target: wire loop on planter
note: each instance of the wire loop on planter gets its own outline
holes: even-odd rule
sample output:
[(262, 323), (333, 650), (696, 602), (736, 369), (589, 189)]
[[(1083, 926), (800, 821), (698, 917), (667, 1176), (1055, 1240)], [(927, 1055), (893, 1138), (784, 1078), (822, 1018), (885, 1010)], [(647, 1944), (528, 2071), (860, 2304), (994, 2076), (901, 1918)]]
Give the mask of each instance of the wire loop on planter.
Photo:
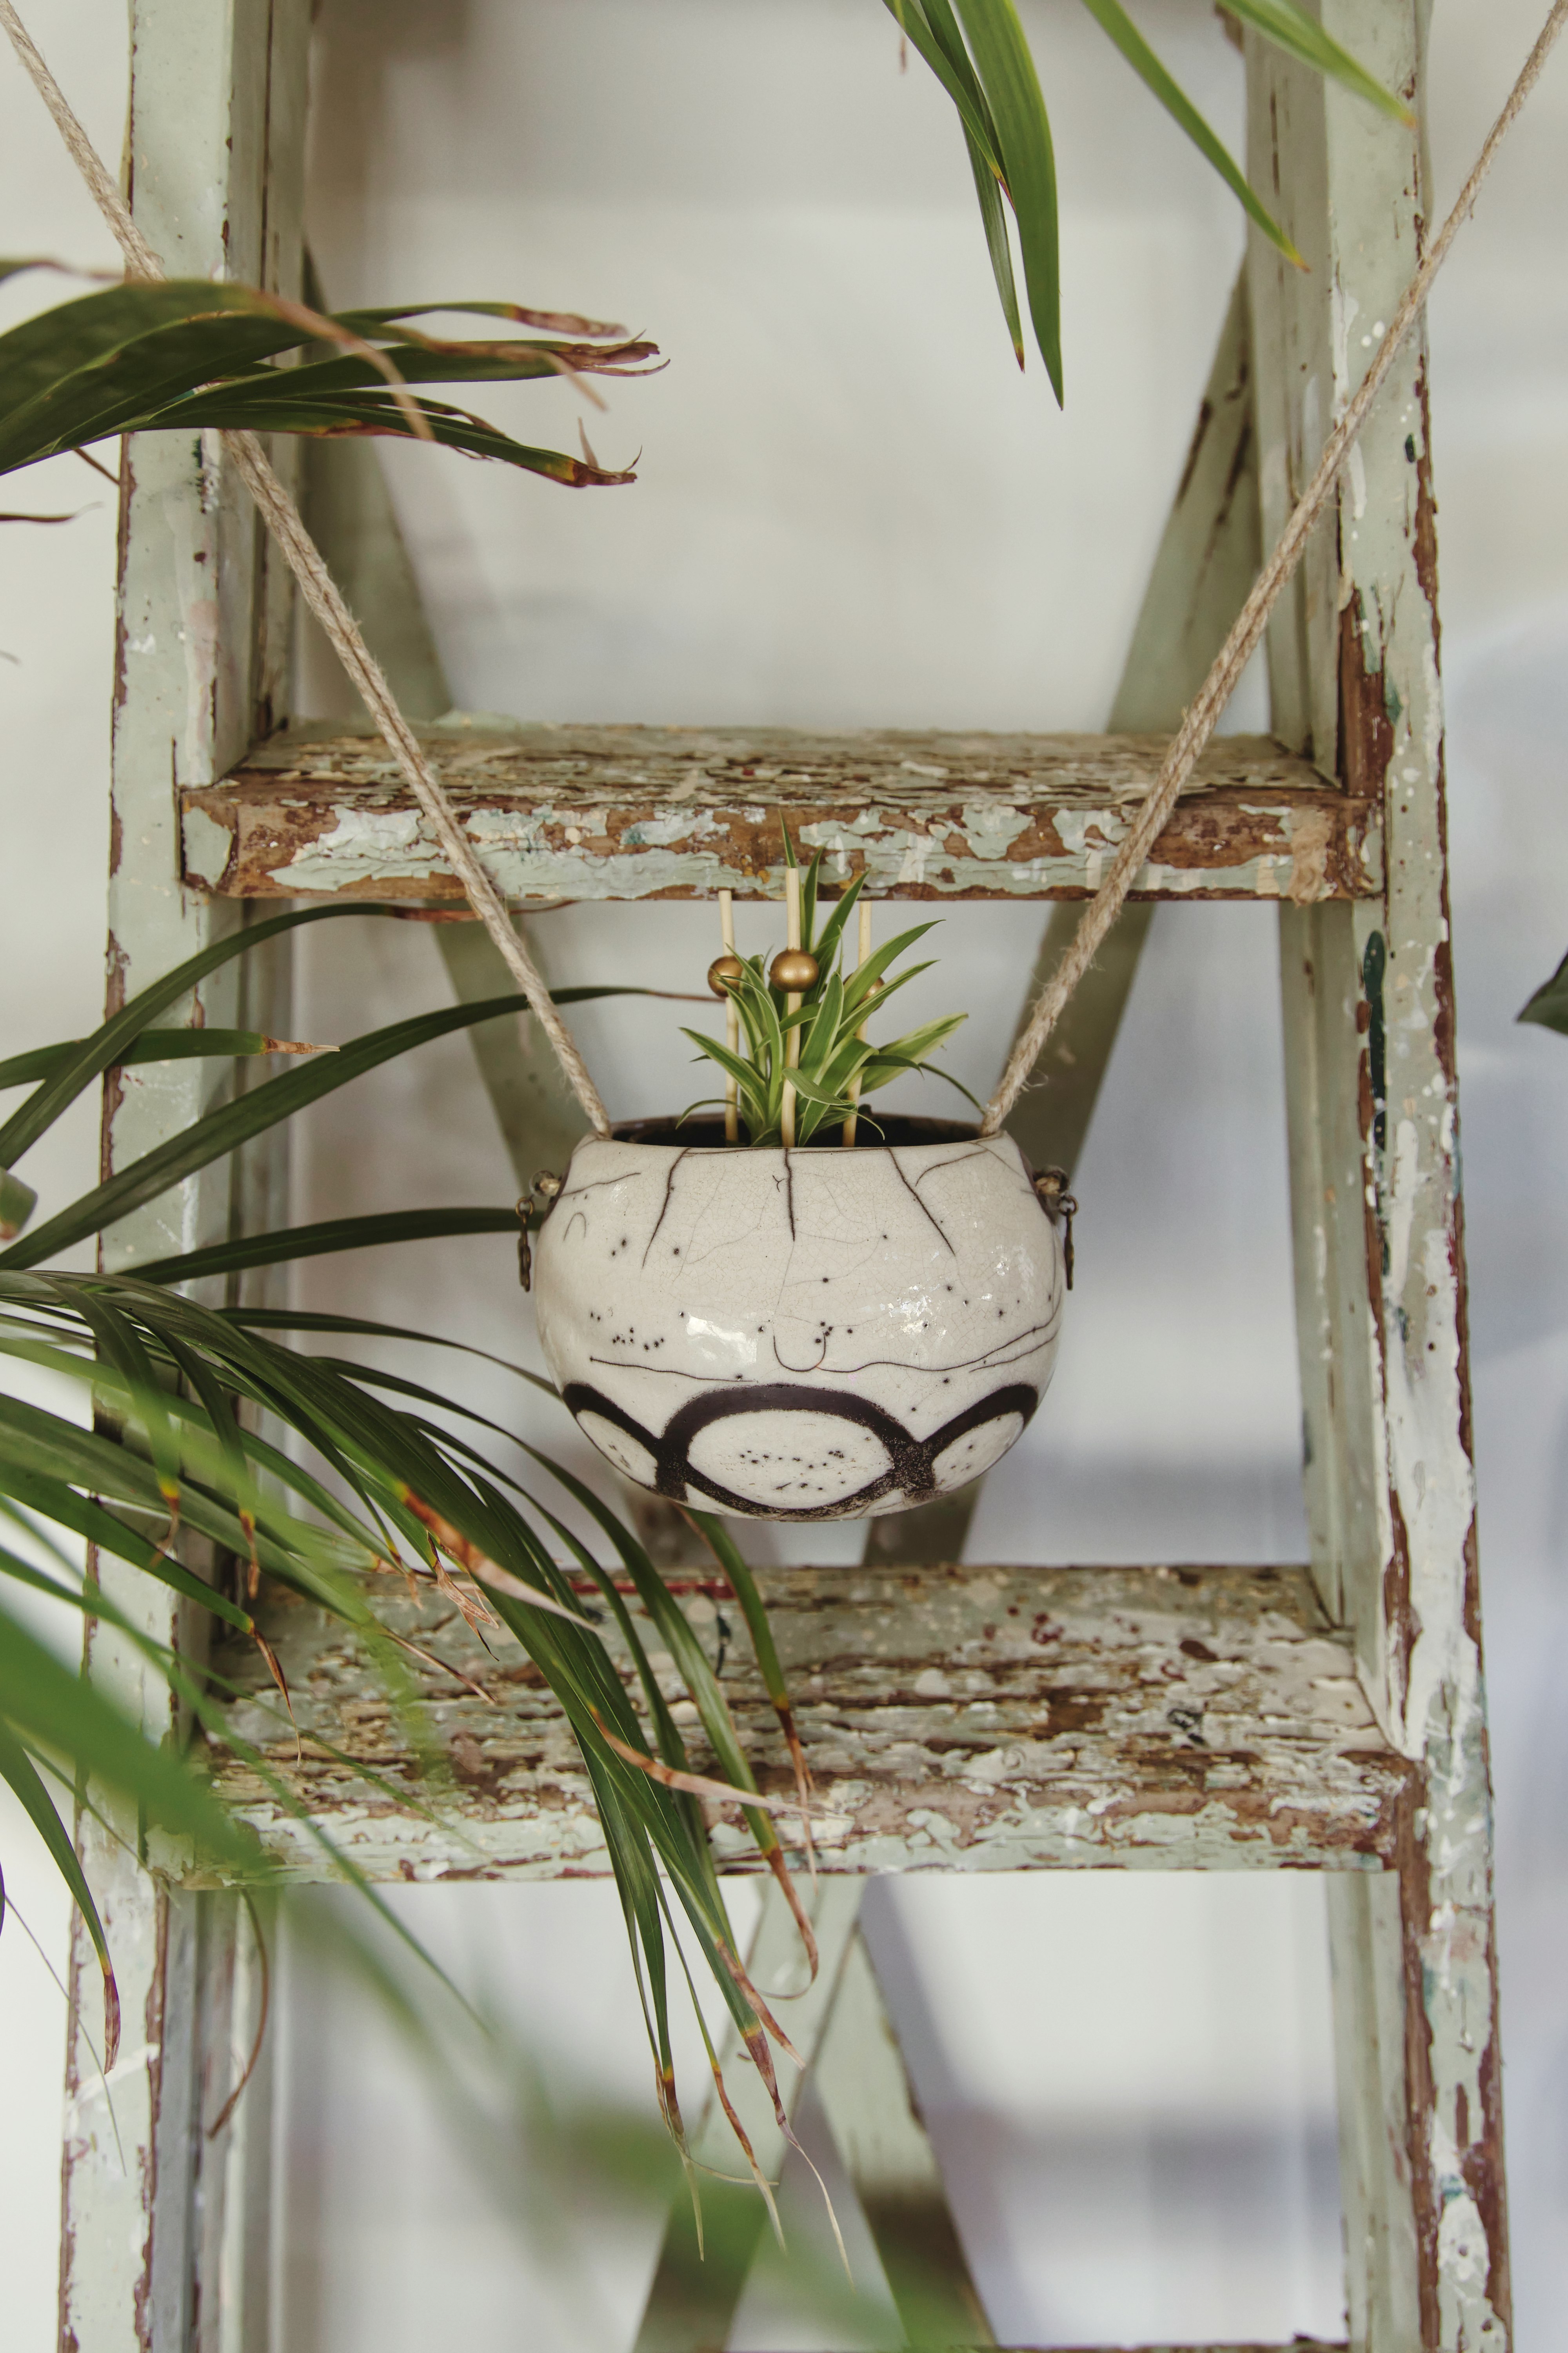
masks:
[(1066, 1170), (1053, 1166), (1036, 1173), (1031, 1179), (1035, 1192), (1052, 1224), (1061, 1223), (1062, 1229), (1065, 1287), (1069, 1293), (1073, 1287), (1075, 1255), (1072, 1228), (1079, 1206), (1068, 1187), (1068, 1178)]
[(519, 1276), (521, 1287), (525, 1293), (531, 1291), (532, 1261), (530, 1225), (536, 1213), (541, 1224), (563, 1189), (563, 1178), (546, 1169), (536, 1174), (530, 1191), (516, 1203), (519, 1224)]

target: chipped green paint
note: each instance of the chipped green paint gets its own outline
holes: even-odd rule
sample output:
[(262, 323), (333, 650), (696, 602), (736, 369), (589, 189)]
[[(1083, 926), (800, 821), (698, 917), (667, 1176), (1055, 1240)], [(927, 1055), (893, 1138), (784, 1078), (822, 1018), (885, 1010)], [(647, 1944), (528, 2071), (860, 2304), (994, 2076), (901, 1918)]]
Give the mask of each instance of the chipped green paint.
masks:
[[(770, 1571), (761, 1580), (820, 1798), (814, 1832), (824, 1869), (846, 1872), (1126, 1867), (1383, 1871), (1400, 1839), (1409, 1774), (1375, 1727), (1345, 1641), (1329, 1631), (1303, 1570), (858, 1569)], [(271, 1628), (308, 1746), (300, 1767), (265, 1678), (242, 1650), (224, 1668), (254, 1692), (232, 1715), (236, 1734), (264, 1750), (369, 1875), (547, 1877), (607, 1869), (581, 1763), (557, 1708), (510, 1644), (489, 1655), (443, 1606), (389, 1600), (395, 1624), (480, 1686), (422, 1670), (426, 1726), (452, 1759), (456, 1797), (417, 1788), (407, 1742), (374, 1678), (338, 1630), (293, 1606)], [(765, 1787), (789, 1779), (769, 1704), (748, 1655), (731, 1651), (723, 1668), (731, 1705)], [(223, 1768), (220, 1785), (300, 1876), (326, 1869), (321, 1852), (237, 1762)], [(718, 1643), (716, 1604), (695, 1579), (684, 1598), (702, 1639)], [(732, 1826), (717, 1833), (728, 1867), (745, 1870), (757, 1861), (748, 1832)], [(308, 1751), (312, 1730), (392, 1785)], [(436, 1823), (398, 1804), (398, 1791), (444, 1815)]]
[[(1491, 1830), (1468, 1392), (1443, 802), (1442, 723), (1423, 343), (1415, 340), (1394, 367), (1331, 516), (1310, 544), (1292, 609), (1278, 615), (1268, 650), (1277, 730), (1385, 808), (1382, 902), (1291, 911), (1281, 937), (1302, 1388), (1310, 1443), (1307, 1498), (1319, 1588), (1353, 1641), (1362, 1680), (1392, 1746), (1409, 1760), (1420, 1794), (1392, 1882), (1331, 1894), (1351, 2341), (1370, 2353), (1506, 2353), (1510, 2326), (1491, 1884)], [(1426, 209), (1419, 135), (1366, 115), (1247, 37), (1252, 178), (1273, 188), (1312, 269), (1307, 279), (1253, 251), (1266, 538), (1273, 537), (1417, 264)], [(1393, 87), (1419, 91), (1426, 0), (1324, 0), (1323, 21)]]
[[(780, 816), (806, 849), (822, 849), (836, 880), (864, 871), (875, 894), (931, 898), (1065, 898), (1093, 892), (1158, 770), (1165, 740), (1155, 735), (1043, 736), (869, 733), (827, 737), (779, 730), (498, 727), (447, 721), (422, 732), (469, 839), (503, 894), (513, 902), (709, 896), (777, 897), (783, 886)], [(223, 784), (184, 795), (185, 880), (216, 895), (457, 896), (443, 854), (375, 741), (303, 726), (258, 745)], [(1374, 892), (1383, 880), (1379, 838), (1369, 809), (1267, 738), (1227, 737), (1212, 746), (1133, 888), (1139, 897), (1287, 898), (1299, 902)]]

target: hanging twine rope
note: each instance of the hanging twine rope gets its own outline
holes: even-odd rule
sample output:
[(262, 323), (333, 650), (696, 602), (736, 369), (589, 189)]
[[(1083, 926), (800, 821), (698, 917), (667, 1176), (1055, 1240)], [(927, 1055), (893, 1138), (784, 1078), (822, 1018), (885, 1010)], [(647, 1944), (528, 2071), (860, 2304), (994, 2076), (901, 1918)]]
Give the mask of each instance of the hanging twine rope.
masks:
[(1067, 1004), (1113, 924), (1260, 638), (1275, 605), (1301, 557), (1309, 534), (1333, 494), (1338, 475), (1465, 219), (1468, 216), (1496, 154), (1535, 82), (1568, 15), (1568, 0), (1557, 1), (1455, 205), (1405, 294), (1366, 374), (1323, 449), (1321, 461), (1166, 754), (1163, 764), (1060, 965), (1037, 998), (983, 1118), (981, 1134), (997, 1134), (1016, 1102)]
[[(469, 904), (496, 945), (544, 1031), (578, 1100), (599, 1135), (610, 1134), (609, 1117), (577, 1047), (490, 878), (474, 851), (448, 799), (293, 502), (254, 434), (225, 429), (221, 437), (237, 472), (384, 739), (451, 865)], [(0, 23), (47, 108), (124, 256), (129, 278), (160, 282), (167, 276), (17, 15), (12, 0), (0, 0)]]
[[(1568, 16), (1568, 0), (1557, 0), (1445, 224), (1408, 287), (1368, 370), (1325, 446), (1319, 466), (1185, 718), (1065, 958), (1037, 999), (982, 1121), (982, 1134), (996, 1134), (1016, 1103), (1067, 1003), (1114, 923), (1240, 678), (1336, 484), (1338, 475), (1508, 132), (1536, 81)], [(571, 1036), (437, 778), (288, 494), (252, 434), (226, 431), (222, 437), (241, 476), (437, 836), (471, 905), (519, 982), (597, 1134), (609, 1134), (608, 1115)], [(159, 280), (165, 274), (9, 1), (0, 0), (0, 19), (137, 278)]]

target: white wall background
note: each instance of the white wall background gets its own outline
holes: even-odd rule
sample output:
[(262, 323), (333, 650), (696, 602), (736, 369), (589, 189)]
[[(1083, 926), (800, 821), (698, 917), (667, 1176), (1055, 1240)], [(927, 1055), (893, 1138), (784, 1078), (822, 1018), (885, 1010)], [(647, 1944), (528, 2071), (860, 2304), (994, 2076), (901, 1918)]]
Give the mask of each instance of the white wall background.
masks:
[[(1030, 0), (1064, 185), (1068, 411), (1009, 362), (951, 116), (873, 1), (326, 0), (321, 16), (310, 230), (333, 301), (500, 292), (646, 326), (673, 365), (587, 421), (602, 458), (645, 457), (636, 489), (575, 496), (423, 451), (392, 453), (399, 509), (459, 702), (531, 717), (1095, 727), (1102, 723), (1240, 250), (1229, 202), (1069, 0)], [(1559, 252), (1568, 66), (1555, 63), (1433, 302), (1432, 331), (1474, 1358), (1496, 1774), (1510, 2157), (1522, 2353), (1546, 2353), (1568, 2284), (1564, 1788), (1562, 1435), (1568, 1417), (1568, 1047), (1510, 1017), (1568, 944), (1568, 831), (1560, 792), (1568, 705), (1568, 295)], [(1003, 2338), (1047, 2344), (1285, 2337), (1341, 2327), (1322, 1908), (1310, 1881), (1148, 1877), (879, 1887), (876, 1932), (965, 2237)], [(1055, 1390), (1031, 1432), (990, 1481), (971, 1549), (997, 1559), (1292, 1558), (1301, 1551), (1272, 918), (1266, 910), (1162, 910), (1081, 1172), (1082, 1269)], [(280, 2048), (287, 2101), (282, 2353), (458, 2341), (616, 2344), (629, 2330), (652, 2245), (626, 2236), (611, 2263), (542, 2270), (464, 2186), (390, 2043), (348, 1997), (291, 1968)], [(0, 535), (0, 743), (12, 882), (0, 936), (5, 1036), (17, 1047), (89, 1026), (100, 1005), (112, 542), (110, 492), (72, 460), (5, 487), (39, 512), (101, 501), (71, 526)], [(607, 1889), (420, 1890), (416, 1921), (595, 2077), (641, 2093), (643, 2063)], [(459, 1040), (336, 1097), (300, 1136), (299, 1214), (508, 1195), (509, 1174)], [(10, 2346), (52, 2345), (61, 2000), (10, 1924), (0, 1942), (0, 2196)], [(312, 1268), (305, 1297), (518, 1350), (526, 1313), (483, 1241)], [(444, 997), (441, 965), (418, 929), (343, 925), (311, 935), (302, 965), (299, 1034), (333, 1039)], [(1535, 28), (1536, 0), (1439, 0), (1431, 123), (1439, 198), (1452, 192)], [(106, 262), (106, 240), (30, 90), (0, 58), (0, 177), (6, 248)], [(567, 911), (540, 926), (559, 977), (693, 978), (712, 951), (700, 910)], [(1016, 1011), (1040, 919), (1025, 909), (952, 909), (938, 944), (973, 1012), (957, 1066), (987, 1083)], [(122, 19), (108, 0), (34, 0), (29, 18), (106, 155), (118, 153), (123, 102)], [(582, 1020), (589, 1057), (616, 1113), (652, 1111), (689, 1091), (662, 1010)], [(1218, 126), (1239, 144), (1239, 67), (1200, 0), (1148, 0), (1138, 15)], [(1, 1858), (16, 1904), (59, 1965), (65, 1911), (26, 1831), (5, 1815)], [(487, 395), (491, 414), (570, 447), (580, 405), (566, 386)], [(90, 1180), (96, 1126), (89, 1106), (27, 1167), (47, 1198)], [(775, 2277), (748, 2300), (736, 2344), (808, 2344)], [(54, 290), (28, 279), (0, 292), (8, 319)], [(467, 1391), (517, 1419), (511, 1392)]]

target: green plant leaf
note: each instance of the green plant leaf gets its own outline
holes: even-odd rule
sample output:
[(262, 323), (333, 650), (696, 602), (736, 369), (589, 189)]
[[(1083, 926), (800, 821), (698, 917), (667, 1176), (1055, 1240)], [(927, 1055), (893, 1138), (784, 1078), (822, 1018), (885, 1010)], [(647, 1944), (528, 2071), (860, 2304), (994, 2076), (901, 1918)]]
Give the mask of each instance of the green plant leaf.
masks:
[(1054, 153), (1046, 106), (1026, 39), (1013, 0), (954, 0), (995, 125), (1005, 184), (1016, 215), (1031, 319), (1039, 350), (1059, 406), (1063, 399), (1058, 227)]
[[(990, 159), (998, 152), (994, 132), (987, 145), (976, 141), (965, 121), (964, 135), (995, 283), (1017, 364), (1021, 370), (1025, 364), (1023, 335), (1005, 212), (997, 177)], [(975, 103), (984, 109), (984, 100), (948, 0), (921, 0), (925, 16), (957, 77), (966, 81)]]
[(815, 992), (809, 1027), (803, 1039), (799, 1067), (818, 1074), (832, 1054), (837, 1040), (843, 1016), (843, 982), (837, 972), (830, 973)]
[(334, 1219), (300, 1227), (279, 1229), (128, 1268), (125, 1272), (153, 1283), (183, 1283), (238, 1270), (289, 1262), (313, 1256), (426, 1239), (488, 1233), (519, 1233), (517, 1208), (500, 1206), (493, 1208), (425, 1208)]
[(1516, 1017), (1517, 1022), (1541, 1025), (1568, 1036), (1568, 956), (1565, 956), (1548, 981), (1534, 992)]
[(838, 955), (848, 917), (858, 901), (867, 880), (863, 871), (852, 878), (835, 902), (814, 952), (825, 971)]
[(988, 256), (1012, 348), (1020, 372), (1026, 367), (1023, 330), (1005, 208), (998, 185), (984, 157), (965, 126), (964, 135), (981, 216)]
[(144, 1533), (132, 1527), (89, 1495), (80, 1494), (64, 1479), (44, 1474), (23, 1459), (0, 1451), (0, 1480), (13, 1501), (26, 1504), (58, 1525), (68, 1528), (104, 1552), (148, 1573), (185, 1599), (247, 1634), (253, 1629), (248, 1614), (166, 1555)]
[(0, 1240), (12, 1240), (25, 1229), (37, 1204), (37, 1193), (6, 1168), (0, 1168)]
[[(290, 1044), (257, 1032), (228, 1029), (145, 1029), (121, 1056), (121, 1064), (153, 1063), (190, 1059), (239, 1059), (295, 1050)], [(65, 1070), (88, 1041), (79, 1039), (40, 1047), (0, 1063), (0, 1090), (47, 1081)], [(309, 1048), (301, 1050), (330, 1051), (331, 1048)]]
[(989, 108), (966, 58), (963, 70), (956, 69), (932, 31), (922, 0), (883, 0), (903, 35), (935, 75), (958, 111), (966, 136), (979, 151), (988, 168), (998, 180), (1005, 175), (1001, 150)]
[[(12, 1790), (35, 1825), (83, 1918), (98, 1958), (102, 1978), (105, 2021), (105, 2073), (113, 2068), (120, 2041), (120, 1998), (108, 1945), (98, 1909), (69, 1837), (33, 1762), (5, 1721), (0, 1718), (0, 1777)], [(5, 1615), (0, 1611), (0, 1641)]]
[[(864, 963), (857, 965), (845, 979), (845, 1012), (868, 1005), (875, 983), (883, 978), (891, 964), (935, 926), (937, 918), (905, 930), (877, 948)], [(890, 993), (891, 987), (900, 983), (887, 984), (882, 994)], [(913, 976), (900, 976), (900, 982)], [(928, 965), (916, 969), (929, 969)]]
[[(418, 1046), (485, 1021), (530, 1012), (527, 999), (520, 993), (444, 1008), (387, 1026), (277, 1076), (207, 1114), (78, 1200), (0, 1254), (0, 1268), (34, 1266), (128, 1214), (192, 1174), (367, 1071)], [(619, 991), (572, 988), (554, 993), (554, 1001), (565, 1004)]]
[(184, 1761), (152, 1742), (97, 1687), (64, 1663), (15, 1620), (0, 1612), (0, 1714), (13, 1728), (46, 1746), (68, 1753), (79, 1767), (134, 1799), (149, 1817), (172, 1831), (193, 1838), (203, 1851), (228, 1863), (257, 1869), (260, 1852), (253, 1836), (237, 1826)]
[(302, 924), (358, 915), (395, 917), (396, 910), (361, 904), (295, 910), (240, 930), (182, 963), (132, 998), (73, 1051), (0, 1128), (0, 1165), (10, 1168), (91, 1082), (111, 1065), (121, 1062), (137, 1038), (153, 1024), (158, 1015), (232, 958)]
[(1239, 199), (1250, 217), (1282, 254), (1298, 267), (1307, 267), (1295, 246), (1254, 192), (1244, 173), (1157, 57), (1117, 0), (1082, 0), (1084, 5), (1155, 97)]
[[(418, 438), (406, 415), (391, 396), (366, 393), (310, 400), (278, 392), (270, 380), (191, 396), (137, 419), (132, 430), (199, 430), (205, 428), (249, 431), (260, 435), (292, 433), (319, 436)], [(414, 404), (436, 442), (472, 456), (498, 460), (570, 487), (622, 486), (637, 480), (633, 470), (609, 470), (570, 454), (521, 443), (479, 417), (443, 403), (422, 399)], [(277, 383), (286, 383), (289, 371), (277, 371)]]
[[(113, 433), (222, 426), (243, 429), (310, 433), (370, 431), (409, 435), (413, 428), (378, 367), (361, 352), (278, 370), (266, 362), (314, 341), (317, 326), (268, 294), (235, 281), (176, 280), (100, 290), (39, 313), (0, 337), (0, 473)], [(509, 340), (479, 343), (435, 340), (391, 323), (397, 313), (382, 322), (365, 313), (344, 332), (393, 345), (386, 357), (400, 381), (510, 380), (605, 372), (625, 375), (658, 355), (654, 344), (623, 342), (609, 350), (580, 342)], [(531, 448), (444, 404), (414, 399), (434, 438), (575, 484), (626, 480), (562, 453)]]
[(1383, 112), (1414, 128), (1417, 120), (1406, 103), (1382, 84), (1345, 49), (1295, 0), (1225, 0), (1232, 14), (1293, 58), (1364, 100)]

